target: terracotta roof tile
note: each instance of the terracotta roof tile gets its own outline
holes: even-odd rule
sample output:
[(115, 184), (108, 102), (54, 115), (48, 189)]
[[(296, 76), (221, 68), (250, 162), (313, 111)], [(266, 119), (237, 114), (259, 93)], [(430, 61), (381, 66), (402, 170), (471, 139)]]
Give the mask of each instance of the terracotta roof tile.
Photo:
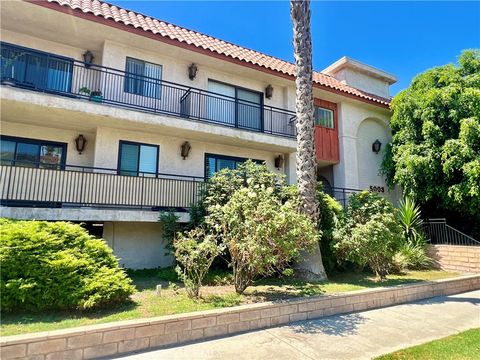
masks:
[[(147, 32), (151, 33), (200, 48), (275, 71), (292, 76), (294, 76), (295, 67), (292, 63), (249, 49), (194, 31), (184, 28), (128, 10), (97, 0), (46, 0), (50, 3), (68, 7), (74, 10), (81, 11), (86, 14), (90, 13), (116, 22), (142, 29)], [(380, 104), (384, 106), (389, 104), (390, 100), (385, 98), (370, 94), (342, 83), (331, 76), (318, 72), (314, 72), (313, 76), (313, 80), (316, 84)], [(34, 2), (38, 5), (42, 2)]]

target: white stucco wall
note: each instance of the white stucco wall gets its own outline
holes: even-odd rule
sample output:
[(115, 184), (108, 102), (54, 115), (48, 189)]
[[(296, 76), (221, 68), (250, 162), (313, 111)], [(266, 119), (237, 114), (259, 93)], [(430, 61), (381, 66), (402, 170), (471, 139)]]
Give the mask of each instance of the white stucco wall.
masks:
[(365, 91), (369, 93), (378, 95), (386, 98), (389, 97), (389, 84), (385, 81), (375, 77), (367, 75), (361, 72), (354, 69), (346, 68), (341, 70), (334, 74), (335, 78), (351, 86)]
[[(95, 133), (77, 131), (73, 130), (49, 127), (47, 123), (46, 126), (39, 126), (7, 121), (9, 117), (9, 114), (2, 114), (2, 119), (0, 122), (0, 134), (5, 135), (19, 137), (42, 140), (53, 141), (64, 143), (67, 143), (67, 153), (66, 162), (68, 165), (87, 166), (91, 167), (94, 163), (95, 143)], [(80, 155), (76, 150), (75, 139), (81, 132), (88, 141), (87, 142), (84, 152)]]
[[(377, 110), (371, 107), (360, 105), (345, 101), (338, 105), (339, 115), (339, 134), (340, 162), (333, 167), (334, 186), (339, 187), (358, 189), (362, 189), (371, 185), (386, 186), (384, 180), (378, 177), (378, 162), (381, 155), (373, 157), (374, 153), (371, 150), (371, 145), (377, 137), (382, 141), (384, 150), (386, 144), (391, 141), (391, 134), (388, 125), (389, 118), (385, 111)], [(359, 128), (366, 118), (383, 125), (381, 127), (375, 126), (371, 128), (372, 123), (369, 120), (359, 134)], [(364, 139), (359, 139), (359, 135), (368, 137)], [(384, 129), (385, 133), (381, 134), (379, 129)], [(375, 184), (370, 184), (369, 181), (375, 181)], [(368, 175), (365, 174), (375, 174), (375, 177)], [(370, 142), (372, 136), (376, 137)]]
[[(359, 126), (357, 133), (356, 151), (358, 162), (358, 183), (360, 189), (368, 189), (372, 186), (381, 187), (385, 187), (385, 178), (379, 173), (385, 149), (385, 145), (390, 141), (390, 137), (389, 130), (386, 125), (380, 121), (373, 118), (368, 118), (363, 120)], [(381, 149), (378, 154), (372, 151), (372, 144), (378, 139), (382, 144)]]
[[(196, 78), (193, 81), (188, 78), (188, 67), (192, 63), (190, 60), (169, 56), (167, 52), (161, 53), (134, 47), (134, 44), (122, 44), (107, 40), (104, 43), (102, 59), (103, 59), (102, 65), (122, 70), (125, 70), (126, 64), (126, 58), (130, 57), (157, 64), (162, 66), (162, 79), (168, 81), (193, 87), (206, 90), (208, 89), (208, 80), (210, 79), (242, 87), (264, 93), (265, 87), (270, 83), (252, 78), (243, 77), (228, 71), (222, 66), (223, 62), (220, 61), (216, 62), (217, 68), (207, 65), (198, 65), (198, 70)], [(279, 107), (283, 108), (289, 106), (285, 101), (283, 92), (286, 88), (280, 87), (275, 88), (271, 99), (264, 98), (265, 105)]]
[(115, 255), (119, 258), (120, 265), (127, 268), (140, 269), (146, 268), (165, 267), (173, 264), (173, 257), (166, 248), (167, 243), (162, 237), (162, 225), (159, 223), (137, 222), (104, 222), (103, 238), (113, 250)]
[[(282, 173), (283, 169), (278, 170), (274, 166), (274, 159), (279, 153), (239, 147), (200, 141), (193, 139), (175, 137), (144, 132), (136, 132), (119, 129), (102, 127), (98, 127), (96, 135), (96, 140), (94, 161), (95, 167), (117, 168), (119, 145), (119, 141), (122, 140), (145, 143), (159, 146), (159, 159), (158, 168), (161, 173), (204, 177), (205, 153), (208, 153), (231, 156), (249, 158), (266, 161), (269, 168), (278, 173)], [(191, 148), (189, 155), (184, 161), (180, 154), (180, 150), (181, 144), (186, 141), (189, 141)]]

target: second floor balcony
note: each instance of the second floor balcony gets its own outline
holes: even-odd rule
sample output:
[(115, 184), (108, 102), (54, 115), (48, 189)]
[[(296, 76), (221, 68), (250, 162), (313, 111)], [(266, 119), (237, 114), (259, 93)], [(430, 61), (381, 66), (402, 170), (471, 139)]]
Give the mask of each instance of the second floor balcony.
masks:
[(122, 174), (116, 169), (67, 165), (59, 165), (21, 161), (2, 161), (0, 168), (0, 202), (2, 206), (13, 207), (64, 208), (119, 209), (151, 210), (156, 211), (170, 209), (183, 211), (198, 202), (205, 183), (203, 178), (192, 176), (170, 174), (138, 172), (129, 174)]
[(296, 134), (294, 112), (287, 110), (264, 105), (262, 100), (255, 102), (150, 77), (127, 72), (94, 64), (89, 64), (60, 56), (1, 42), (1, 82), (16, 87), (104, 104), (160, 114), (177, 116), (186, 119), (274, 135), (294, 138)]

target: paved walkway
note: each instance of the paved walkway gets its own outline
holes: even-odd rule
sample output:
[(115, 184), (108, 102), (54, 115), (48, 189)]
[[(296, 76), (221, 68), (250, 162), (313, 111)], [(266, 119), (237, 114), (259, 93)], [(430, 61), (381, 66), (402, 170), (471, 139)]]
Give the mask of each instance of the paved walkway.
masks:
[(426, 342), (480, 326), (480, 290), (451, 296), (435, 298), (402, 305), (356, 313), (327, 317), (322, 319), (298, 322), (275, 328), (251, 332), (239, 335), (172, 348), (131, 355), (120, 358), (131, 360), (158, 360), (242, 359), (250, 360), (259, 359), (291, 360), (302, 359), (367, 359), (397, 350)]

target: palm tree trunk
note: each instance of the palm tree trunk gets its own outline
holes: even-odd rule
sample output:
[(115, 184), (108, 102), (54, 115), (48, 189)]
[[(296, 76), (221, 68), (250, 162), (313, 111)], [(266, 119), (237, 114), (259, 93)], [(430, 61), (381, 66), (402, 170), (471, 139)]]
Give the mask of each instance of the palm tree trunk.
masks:
[[(293, 26), (293, 39), (295, 63), (296, 87), (296, 119), (297, 137), (296, 170), (300, 201), (300, 212), (311, 217), (314, 222), (318, 223), (320, 213), (316, 196), (316, 162), (314, 132), (314, 107), (312, 85), (312, 45), (310, 25), (310, 0), (291, 0), (291, 18)], [(297, 274), (309, 280), (325, 280), (326, 276), (322, 261), (319, 244), (318, 243), (313, 253), (303, 253), (302, 258), (297, 265)]]

